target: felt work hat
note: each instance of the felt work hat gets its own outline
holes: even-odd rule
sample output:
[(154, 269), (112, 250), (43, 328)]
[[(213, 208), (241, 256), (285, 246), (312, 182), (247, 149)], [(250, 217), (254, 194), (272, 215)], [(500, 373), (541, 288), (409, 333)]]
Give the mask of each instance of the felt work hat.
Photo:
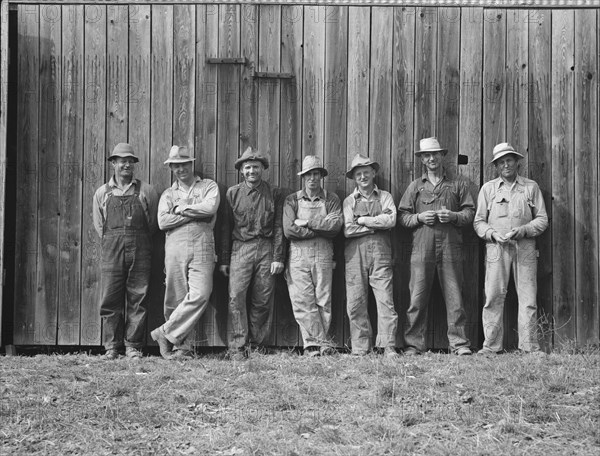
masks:
[(139, 160), (137, 156), (135, 156), (133, 147), (127, 143), (118, 143), (114, 148), (111, 155), (108, 158), (109, 161), (115, 158), (133, 158), (135, 162), (138, 162)]
[(351, 164), (351, 168), (346, 172), (346, 177), (350, 179), (354, 179), (354, 172), (355, 168), (365, 166), (370, 166), (377, 172), (379, 169), (379, 165), (377, 162), (373, 161), (369, 158), (357, 153), (354, 157)]
[(323, 177), (328, 175), (328, 172), (323, 166), (322, 160), (317, 156), (313, 155), (307, 155), (304, 159), (302, 165), (302, 169), (297, 175), (301, 176), (311, 171), (315, 170), (319, 170)]
[(181, 146), (173, 145), (170, 150), (168, 159), (163, 164), (178, 163), (184, 163), (188, 162), (195, 161), (195, 158), (191, 157), (189, 154), (187, 147)]
[(425, 153), (442, 152), (445, 154), (447, 151), (447, 149), (441, 147), (436, 137), (431, 137), (429, 138), (424, 138), (420, 140), (419, 146), (419, 150), (415, 151), (415, 155), (419, 156), (420, 154)]
[(268, 157), (257, 150), (252, 148), (253, 147), (248, 147), (239, 158), (235, 161), (234, 166), (236, 170), (239, 170), (243, 163), (250, 160), (254, 160), (258, 161), (262, 163), (266, 170), (269, 166), (269, 162)]
[(512, 154), (520, 158), (524, 158), (524, 156), (513, 148), (513, 146), (506, 142), (504, 143), (500, 143), (496, 145), (493, 149), (493, 156), (492, 163), (504, 156), (510, 154)]

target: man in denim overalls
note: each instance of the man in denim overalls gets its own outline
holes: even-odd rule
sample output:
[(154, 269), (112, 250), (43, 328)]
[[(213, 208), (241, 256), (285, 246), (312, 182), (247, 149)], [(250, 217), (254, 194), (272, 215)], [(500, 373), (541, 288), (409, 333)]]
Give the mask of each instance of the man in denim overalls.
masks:
[(286, 277), (294, 315), (302, 334), (305, 355), (316, 356), (333, 352), (328, 336), (332, 316), (331, 309), (331, 296), (333, 269), (333, 239), (339, 232), (343, 223), (340, 198), (334, 193), (323, 190), (320, 180), (328, 174), (319, 157), (309, 155), (304, 158), (301, 172), (297, 173), (303, 178), (304, 189), (289, 195), (284, 202), (283, 221), (284, 235), (290, 240), (290, 244)]
[(215, 247), (213, 231), (220, 199), (218, 186), (213, 180), (200, 178), (194, 174), (194, 158), (189, 155), (187, 148), (174, 145), (170, 150), (169, 157), (166, 161), (177, 180), (161, 196), (158, 209), (158, 223), (161, 230), (166, 231), (165, 256), (166, 287), (164, 304), (165, 324), (152, 331), (151, 337), (159, 343), (161, 355), (166, 359), (186, 357), (190, 356), (191, 341), (188, 340), (208, 305), (213, 285), (213, 274), (215, 263)]
[(377, 304), (377, 333), (375, 346), (383, 349), (385, 358), (394, 358), (398, 357), (395, 347), (398, 318), (394, 305), (393, 294), (393, 263), (390, 230), (396, 225), (396, 208), (391, 194), (378, 188), (374, 180), (380, 165), (364, 155), (356, 154), (352, 161), (351, 169), (346, 173), (346, 177), (355, 181), (357, 188), (343, 201), (344, 234), (347, 238), (345, 248), (347, 314), (350, 322), (350, 331), (353, 355), (361, 356), (367, 354), (372, 347), (372, 330), (368, 313), (368, 292), (370, 284)]
[(544, 200), (538, 184), (534, 181), (518, 175), (519, 161), (524, 156), (507, 143), (500, 143), (494, 147), (492, 163), (496, 166), (499, 177), (484, 184), (479, 193), (474, 223), (476, 234), (486, 241), (486, 262), (485, 291), (486, 301), (483, 309), (482, 318), (485, 340), (482, 348), (477, 354), (494, 354), (503, 350), (503, 311), (510, 275), (512, 271), (518, 298), (518, 321), (519, 349), (525, 352), (541, 353), (536, 331), (537, 317), (537, 267), (538, 255), (535, 238), (544, 232), (549, 225)]
[(157, 210), (158, 196), (153, 187), (134, 178), (134, 168), (138, 160), (131, 145), (124, 143), (118, 143), (109, 158), (115, 173), (108, 183), (97, 189), (93, 199), (93, 219), (95, 228), (101, 238), (102, 255), (101, 268), (101, 290), (100, 313), (103, 324), (102, 339), (107, 359), (116, 359), (125, 347), (127, 357), (138, 358), (142, 356), (141, 349), (144, 345), (146, 313), (145, 301), (149, 286), (151, 267), (151, 236), (157, 229)]
[(448, 151), (442, 148), (436, 138), (425, 138), (420, 141), (420, 149), (414, 153), (426, 168), (426, 172), (410, 184), (404, 194), (399, 205), (399, 220), (402, 226), (413, 230), (413, 243), (411, 255), (410, 289), (411, 301), (408, 309), (404, 334), (405, 344), (404, 355), (416, 355), (426, 350), (426, 334), (429, 299), (436, 272), (439, 280), (446, 307), (448, 329), (447, 334), (450, 351), (458, 355), (471, 355), (470, 344), (465, 332), (466, 318), (462, 296), (463, 274), (463, 244), (461, 228), (472, 223), (474, 212), (474, 203), (465, 180), (449, 177), (442, 165), (443, 157)]

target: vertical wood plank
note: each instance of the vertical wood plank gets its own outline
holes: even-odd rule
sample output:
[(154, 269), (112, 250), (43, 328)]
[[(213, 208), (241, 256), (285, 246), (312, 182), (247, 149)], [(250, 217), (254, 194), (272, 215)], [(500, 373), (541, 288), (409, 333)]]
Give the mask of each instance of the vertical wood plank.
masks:
[[(414, 124), (415, 144), (423, 138), (437, 135), (436, 117), (437, 81), (437, 33), (438, 13), (435, 8), (417, 8), (415, 46), (415, 62), (416, 90)], [(415, 160), (415, 176), (422, 174), (422, 165), (420, 160)]]
[[(106, 152), (108, 157), (116, 144), (123, 142), (127, 142), (128, 138), (128, 67), (128, 20), (129, 12), (127, 6), (111, 5), (107, 7), (107, 82), (107, 91)], [(107, 167), (107, 181), (112, 174), (112, 167)]]
[[(205, 62), (208, 57), (214, 57), (218, 55), (218, 9), (216, 5), (196, 5), (196, 92), (195, 155), (197, 159), (195, 163), (196, 170), (203, 178), (216, 179), (216, 141), (217, 127), (216, 123), (217, 107), (216, 91), (217, 83), (217, 71), (215, 65), (210, 65)], [(219, 272), (215, 271), (213, 278), (213, 291), (210, 303), (203, 317), (204, 333), (209, 346), (223, 346), (226, 342), (227, 305), (228, 297), (227, 282)], [(223, 201), (226, 189), (224, 185), (219, 183), (221, 190), (221, 201)], [(216, 239), (220, 234), (218, 220), (215, 231)]]
[(93, 200), (94, 193), (104, 182), (106, 162), (105, 145), (106, 105), (106, 23), (107, 15), (106, 6), (98, 5), (86, 5), (84, 11), (84, 29), (85, 53), (84, 76), (85, 81), (84, 102), (83, 192), (82, 245), (83, 249), (81, 271), (81, 322), (80, 337), (81, 345), (101, 345), (101, 321), (99, 311), (101, 243), (92, 222)]
[[(6, 113), (8, 106), (8, 64), (9, 60), (8, 33), (8, 23), (9, 19), (8, 8), (8, 2), (1, 2), (0, 5), (0, 101), (0, 113)], [(7, 116), (3, 114), (0, 118), (0, 180), (3, 184), (0, 188), (0, 231), (1, 235), (0, 256), (0, 269), (5, 272), (5, 255), (4, 244), (6, 238), (4, 234), (5, 230), (6, 199), (5, 184), (6, 186), (7, 140)], [(0, 296), (0, 343), (3, 341), (2, 326), (4, 311), (4, 301), (2, 296)]]
[[(258, 143), (257, 131), (258, 127), (258, 92), (259, 82), (253, 78), (254, 71), (258, 71), (259, 61), (259, 25), (262, 15), (259, 17), (259, 6), (250, 4), (246, 4), (241, 7), (241, 42), (241, 56), (246, 58), (248, 63), (241, 68), (240, 91), (240, 151), (245, 150), (248, 146), (257, 147)], [(278, 41), (269, 44), (271, 48), (278, 47)], [(271, 14), (275, 14), (275, 10), (271, 10)], [(276, 20), (273, 15), (270, 20)]]
[(34, 342), (52, 346), (57, 343), (58, 275), (59, 248), (60, 200), (59, 187), (60, 183), (61, 117), (61, 34), (62, 22), (60, 5), (44, 5), (44, 20), (40, 20), (40, 92), (41, 90), (39, 133), (39, 195), (38, 202), (39, 224), (44, 229), (39, 230), (37, 255), (38, 281), (35, 297), (36, 319), (40, 324), (40, 336)]
[(598, 192), (598, 75), (597, 71), (598, 51), (596, 45), (597, 24), (595, 10), (576, 10), (575, 15), (575, 34), (574, 38), (575, 60), (574, 136), (575, 144), (574, 148), (575, 210), (575, 264), (576, 312), (576, 340), (579, 345), (599, 343), (599, 302), (597, 293), (599, 281), (598, 274), (598, 259), (595, 248), (598, 244), (598, 225), (589, 221), (598, 219), (598, 208), (597, 204)]
[[(489, 152), (481, 148), (482, 124), (481, 118), (482, 106), (482, 79), (483, 53), (482, 49), (483, 37), (483, 8), (474, 8), (470, 9), (462, 9), (461, 23), (460, 82), (459, 153), (468, 156), (468, 165), (459, 167), (460, 176), (468, 180), (473, 200), (477, 201), (478, 193), (481, 182), (480, 168), (482, 160), (481, 154), (486, 156)], [(479, 267), (480, 263), (479, 239), (470, 225), (463, 230), (464, 258), (463, 266), (464, 280), (462, 293), (467, 319), (467, 335), (473, 347), (479, 346), (481, 342), (479, 338), (481, 317), (480, 313), (482, 290)]]
[(483, 145), (484, 163), (483, 180), (487, 181), (497, 176), (495, 170), (491, 162), (493, 146), (506, 140), (506, 88), (505, 65), (506, 39), (506, 9), (484, 9), (483, 13), (484, 19), (483, 80)]
[(302, 145), (303, 155), (316, 155), (323, 158), (324, 136), (323, 132), (324, 124), (324, 85), (325, 53), (325, 22), (327, 9), (323, 6), (306, 6), (304, 10), (304, 58), (303, 81), (303, 118)]
[(295, 77), (291, 79), (282, 81), (280, 107), (280, 153), (282, 185), (291, 190), (297, 190), (301, 188), (302, 183), (297, 173), (301, 170), (302, 150), (302, 105), (303, 89), (302, 85), (303, 51), (303, 36), (304, 20), (303, 7), (298, 5), (286, 5), (281, 7), (281, 40), (280, 63), (282, 72), (292, 73)]
[(519, 173), (523, 176), (528, 177), (528, 105), (527, 101), (528, 93), (528, 73), (529, 69), (528, 54), (528, 47), (529, 11), (516, 9), (507, 11), (506, 33), (506, 141), (526, 157), (521, 162)]
[(195, 142), (196, 170), (205, 178), (216, 179), (215, 165), (216, 161), (216, 143), (217, 125), (216, 121), (217, 103), (216, 93), (217, 79), (217, 70), (215, 65), (207, 64), (206, 58), (218, 56), (218, 11), (216, 5), (196, 5), (196, 28), (196, 118), (195, 127), (196, 137)]
[[(453, 178), (458, 174), (457, 163), (459, 139), (458, 134), (460, 86), (459, 75), (460, 27), (461, 12), (459, 8), (438, 8), (437, 13), (437, 49), (436, 80), (437, 86), (434, 90), (437, 101), (437, 108), (435, 113), (436, 125), (436, 134), (442, 146), (449, 149), (444, 159), (444, 166), (448, 175)], [(436, 286), (433, 289), (430, 314), (433, 319), (433, 347), (446, 349), (449, 345), (447, 337), (447, 314), (441, 289)]]
[[(551, 27), (551, 10), (536, 10), (535, 18), (529, 25), (529, 71), (528, 120), (529, 144), (528, 165), (529, 177), (538, 183), (543, 195), (550, 223), (552, 219), (552, 107), (551, 56), (552, 52)], [(551, 224), (546, 231), (536, 239), (537, 248), (539, 252), (538, 265), (538, 292), (537, 301), (544, 329), (542, 344), (545, 349), (549, 349), (552, 343), (552, 334), (548, 330), (552, 328), (553, 310), (553, 274), (552, 229)]]
[[(437, 85), (435, 92), (437, 99), (436, 126), (436, 134), (442, 146), (448, 149), (444, 165), (450, 176), (456, 176), (458, 172), (457, 167), (457, 161), (459, 141), (458, 135), (460, 96), (460, 74), (459, 67), (461, 36), (461, 8), (439, 8), (437, 13), (438, 17), (437, 48)], [(445, 335), (447, 327), (439, 330)]]
[(574, 213), (575, 202), (574, 173), (574, 114), (573, 110), (574, 92), (574, 14), (572, 10), (553, 10), (552, 15), (552, 187), (553, 204), (552, 215), (553, 285), (555, 329), (555, 346), (576, 339), (576, 296), (574, 284), (576, 283), (576, 265), (574, 243), (575, 236)]
[[(151, 5), (151, 65), (150, 88), (151, 92), (150, 107), (150, 155), (149, 159), (150, 171), (150, 184), (154, 186), (159, 195), (171, 184), (171, 173), (168, 167), (163, 163), (173, 143), (173, 73), (174, 69), (173, 58), (173, 5)], [(164, 295), (165, 291), (164, 280), (164, 232), (158, 232), (153, 239), (152, 264), (151, 279), (147, 309), (147, 342), (151, 345), (156, 345), (149, 335), (152, 330), (164, 323)]]
[[(269, 155), (270, 165), (263, 177), (273, 185), (278, 186), (280, 182), (279, 167), (279, 126), (280, 104), (280, 82), (277, 78), (257, 79), (258, 110), (257, 127), (257, 146), (259, 150)], [(258, 9), (259, 25), (258, 54), (257, 71), (266, 72), (280, 72), (281, 16), (281, 7), (277, 5), (260, 5)]]
[[(347, 151), (346, 146), (347, 134), (346, 125), (347, 119), (348, 29), (348, 7), (336, 6), (326, 6), (325, 69), (325, 93), (324, 162), (329, 174), (324, 180), (324, 187), (327, 191), (336, 192), (342, 202), (345, 197)], [(334, 343), (338, 346), (343, 346), (344, 336), (344, 324), (346, 312), (345, 301), (345, 271), (343, 257), (344, 238), (341, 232), (334, 241), (334, 251), (336, 267), (333, 273), (332, 298), (332, 324), (330, 330)]]
[[(240, 156), (239, 143), (239, 125), (240, 103), (239, 99), (240, 77), (240, 71), (238, 67), (233, 65), (219, 65), (217, 70), (218, 86), (218, 107), (217, 120), (218, 128), (217, 147), (219, 152), (217, 156), (217, 178), (219, 182), (224, 183), (229, 187), (237, 183), (239, 174), (234, 167), (234, 162)], [(240, 7), (236, 5), (219, 5), (219, 57), (225, 58), (230, 57), (240, 57)]]
[[(358, 7), (349, 7), (348, 44), (348, 55), (352, 56), (351, 63), (348, 67), (348, 77), (347, 140), (347, 149), (348, 153), (346, 170), (351, 162), (353, 156), (357, 153), (368, 155), (369, 148), (368, 144), (369, 108), (369, 84), (370, 74), (369, 70), (370, 60), (370, 8)], [(354, 187), (352, 180), (347, 180), (346, 193), (350, 193)]]
[(58, 329), (58, 345), (76, 345), (80, 343), (80, 305), (81, 299), (80, 286), (82, 192), (83, 104), (83, 6), (79, 5), (62, 6), (64, 22), (62, 32), (62, 104), (62, 123), (61, 128), (59, 208), (60, 215), (59, 238)]
[[(414, 135), (416, 145), (423, 138), (437, 135), (436, 115), (437, 107), (437, 39), (438, 10), (434, 8), (418, 8), (415, 27), (415, 64), (416, 86), (414, 124)], [(426, 342), (427, 347), (434, 347), (435, 342), (434, 335), (435, 321), (434, 314), (439, 311), (434, 309), (434, 303), (440, 300), (439, 293), (439, 287), (434, 286), (429, 303)], [(420, 176), (424, 169), (420, 159), (415, 159), (415, 176)]]
[(17, 96), (17, 151), (16, 155), (17, 173), (17, 209), (16, 213), (15, 286), (14, 303), (21, 303), (14, 306), (14, 321), (13, 340), (16, 345), (40, 342), (41, 327), (36, 311), (35, 303), (37, 279), (38, 195), (38, 161), (39, 139), (38, 134), (40, 98), (40, 78), (39, 5), (18, 5), (18, 34), (21, 38), (17, 42), (19, 85)]
[(145, 182), (149, 182), (150, 174), (150, 84), (151, 73), (150, 69), (151, 49), (151, 9), (149, 5), (131, 5), (129, 12), (129, 60), (128, 69), (129, 73), (128, 86), (128, 112), (129, 124), (128, 141), (133, 147), (139, 158), (135, 171), (135, 176)]
[(151, 14), (151, 92), (150, 109), (151, 113), (150, 132), (150, 182), (160, 195), (171, 183), (171, 172), (164, 163), (173, 141), (173, 7), (169, 5), (152, 5)]
[(389, 14), (389, 9), (385, 7), (373, 7), (371, 13), (372, 32), (371, 37), (370, 91), (369, 140), (369, 156), (380, 164), (380, 169), (376, 178), (376, 184), (386, 191), (390, 190), (391, 138), (391, 105), (392, 97), (391, 93), (392, 77), (392, 42), (393, 34), (389, 34), (393, 27), (393, 15)]
[(173, 144), (187, 147), (193, 155), (194, 139), (195, 107), (195, 43), (196, 39), (195, 6), (179, 4), (173, 6), (173, 45), (174, 65), (173, 114)]
[[(401, 197), (413, 178), (414, 160), (414, 148), (415, 140), (413, 134), (414, 129), (413, 118), (415, 110), (415, 51), (414, 47), (415, 37), (415, 16), (412, 8), (398, 7), (394, 9), (393, 39), (392, 124), (391, 192), (395, 202), (399, 203)], [(397, 346), (403, 345), (403, 339), (406, 317), (406, 311), (410, 303), (409, 281), (410, 277), (410, 259), (412, 248), (412, 235), (410, 231), (403, 228), (397, 223), (392, 239), (394, 247), (395, 268), (394, 273), (394, 298), (399, 317), (398, 322)]]

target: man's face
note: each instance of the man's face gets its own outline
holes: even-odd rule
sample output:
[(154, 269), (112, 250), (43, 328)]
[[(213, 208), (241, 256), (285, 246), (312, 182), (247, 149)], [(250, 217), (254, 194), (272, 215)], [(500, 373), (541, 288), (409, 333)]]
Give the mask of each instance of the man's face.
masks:
[(320, 181), (322, 177), (320, 170), (313, 170), (306, 173), (302, 176), (304, 183), (306, 189), (314, 191), (320, 189)]
[(241, 172), (246, 182), (251, 183), (259, 183), (261, 180), (264, 167), (261, 161), (255, 160), (248, 160), (242, 164)]
[(121, 157), (117, 157), (112, 160), (112, 165), (116, 176), (122, 178), (131, 178), (133, 175), (135, 167), (135, 160), (130, 157), (123, 158)]
[(442, 161), (442, 156), (443, 158), (442, 152), (438, 151), (433, 152), (427, 152), (421, 154), (421, 161), (426, 167), (428, 171), (437, 171), (441, 167)]
[(171, 163), (170, 166), (171, 169), (176, 178), (180, 181), (187, 184), (192, 180), (194, 176), (193, 171), (193, 162), (189, 161), (182, 163)]
[(502, 178), (511, 180), (515, 178), (518, 170), (518, 161), (513, 154), (509, 154), (502, 157), (495, 162), (496, 168), (499, 174)]
[(376, 175), (376, 171), (370, 166), (363, 166), (357, 167), (354, 171), (354, 179), (359, 189), (369, 189), (373, 184), (374, 179)]

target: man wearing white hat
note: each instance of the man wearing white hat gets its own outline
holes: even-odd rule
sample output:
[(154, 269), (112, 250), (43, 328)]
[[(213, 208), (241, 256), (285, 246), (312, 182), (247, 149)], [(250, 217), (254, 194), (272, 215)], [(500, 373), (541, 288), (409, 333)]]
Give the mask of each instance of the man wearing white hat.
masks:
[(340, 199), (337, 195), (322, 188), (321, 181), (328, 173), (318, 156), (309, 155), (304, 158), (301, 172), (297, 173), (302, 177), (304, 188), (290, 195), (285, 199), (283, 215), (283, 226), (284, 234), (290, 241), (286, 278), (288, 285), (292, 307), (303, 337), (304, 353), (309, 356), (316, 356), (333, 351), (328, 337), (331, 320), (331, 297), (333, 266), (333, 239), (339, 232), (343, 223)]
[[(229, 277), (228, 354), (231, 359), (240, 360), (248, 356), (250, 347), (255, 346), (261, 350), (268, 341), (272, 311), (271, 297), (275, 286), (275, 275), (281, 273), (284, 267), (284, 241), (282, 225), (283, 198), (280, 190), (262, 179), (263, 172), (270, 165), (267, 156), (249, 146), (233, 165), (242, 174), (244, 181), (228, 189), (225, 202), (219, 260), (219, 268), (222, 274)], [(251, 286), (251, 301), (248, 307), (246, 302), (247, 292)]]
[(461, 228), (472, 223), (474, 212), (474, 203), (466, 181), (449, 177), (441, 163), (448, 149), (441, 148), (437, 138), (425, 138), (420, 141), (420, 148), (415, 153), (427, 170), (422, 176), (410, 183), (403, 196), (398, 207), (401, 225), (413, 231), (413, 244), (411, 256), (411, 269), (409, 286), (411, 298), (404, 334), (406, 355), (416, 355), (426, 350), (426, 335), (430, 294), (436, 272), (445, 301), (448, 327), (447, 334), (450, 350), (457, 355), (471, 355), (470, 342), (466, 335), (466, 317), (462, 298), (463, 266), (462, 253), (463, 245)]
[(483, 185), (478, 196), (477, 208), (474, 220), (474, 227), (477, 235), (486, 241), (486, 252), (485, 303), (482, 316), (485, 341), (479, 354), (492, 354), (500, 352), (503, 348), (503, 311), (511, 270), (512, 271), (519, 302), (518, 311), (518, 325), (519, 347), (522, 351), (540, 353), (536, 330), (537, 316), (536, 296), (537, 292), (537, 256), (535, 238), (544, 232), (549, 225), (544, 200), (538, 184), (534, 181), (518, 175), (519, 161), (524, 156), (507, 143), (500, 143), (494, 147), (492, 163), (496, 166), (499, 176)]
[(160, 199), (158, 210), (158, 222), (160, 229), (166, 232), (165, 249), (165, 261), (166, 283), (164, 306), (165, 323), (151, 332), (151, 337), (159, 343), (161, 355), (167, 359), (189, 356), (191, 347), (188, 338), (206, 309), (212, 292), (215, 261), (215, 245), (213, 231), (220, 199), (218, 185), (212, 180), (202, 178), (194, 174), (194, 158), (190, 156), (187, 148), (175, 145), (171, 148), (168, 159), (163, 163), (168, 164), (176, 179), (172, 186), (164, 191)]
[(352, 348), (353, 355), (365, 355), (372, 347), (372, 330), (368, 313), (368, 291), (371, 286), (377, 305), (377, 334), (375, 346), (384, 349), (384, 357), (393, 358), (398, 356), (395, 348), (398, 317), (394, 307), (393, 292), (393, 277), (391, 236), (390, 231), (396, 224), (396, 208), (391, 194), (378, 188), (374, 183), (374, 179), (379, 169), (379, 164), (360, 154), (356, 154), (345, 177), (355, 180), (356, 188), (343, 202), (344, 232), (346, 239), (345, 251), (347, 312), (349, 317)]
[(105, 358), (110, 359), (117, 359), (124, 349), (127, 356), (133, 358), (141, 358), (145, 339), (146, 306), (145, 302), (149, 286), (151, 267), (151, 237), (157, 228), (157, 211), (158, 195), (152, 186), (134, 178), (135, 165), (138, 161), (132, 146), (126, 143), (118, 143), (108, 159), (113, 167), (114, 174), (107, 183), (98, 188), (93, 199), (93, 218), (94, 226), (101, 239), (102, 252), (101, 271), (100, 312), (103, 324), (102, 341), (106, 351)]

